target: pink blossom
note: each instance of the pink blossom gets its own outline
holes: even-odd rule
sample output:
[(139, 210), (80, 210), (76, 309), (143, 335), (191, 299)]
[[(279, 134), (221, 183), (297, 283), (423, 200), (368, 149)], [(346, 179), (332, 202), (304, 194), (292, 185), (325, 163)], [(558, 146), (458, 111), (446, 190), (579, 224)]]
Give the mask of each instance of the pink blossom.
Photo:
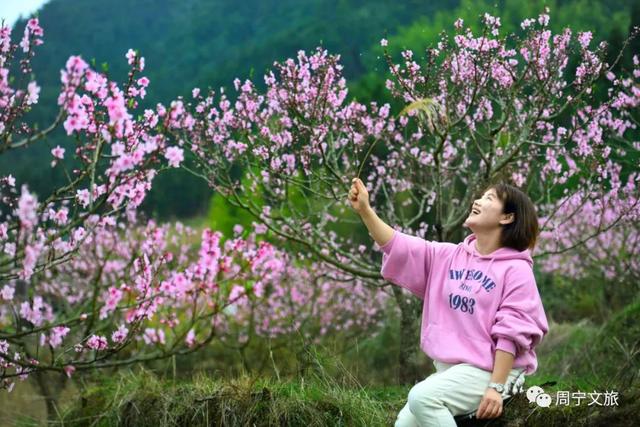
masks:
[(61, 147), (59, 145), (57, 146), (51, 150), (52, 156), (58, 159), (63, 159), (64, 157), (65, 149)]
[(25, 53), (29, 52), (30, 48), (30, 43), (29, 39), (30, 35), (29, 26), (25, 27), (23, 37), (20, 42), (19, 45)]
[(90, 191), (86, 189), (76, 190), (76, 197), (82, 206), (82, 207), (86, 208), (89, 205), (91, 197)]
[(195, 333), (193, 329), (190, 329), (187, 334), (185, 340), (186, 345), (190, 348), (192, 348), (195, 344)]
[(36, 104), (38, 102), (40, 90), (41, 90), (39, 86), (37, 85), (35, 81), (33, 81), (28, 84), (27, 89), (27, 96), (26, 101), (28, 105)]
[(127, 110), (125, 103), (125, 98), (121, 92), (117, 91), (112, 96), (107, 98), (104, 102), (105, 108), (106, 106), (108, 111), (110, 120), (109, 123), (111, 125), (122, 125), (124, 121), (130, 120), (131, 117)]
[(173, 146), (166, 149), (165, 158), (169, 161), (169, 165), (173, 167), (179, 167), (180, 163), (184, 160), (183, 149)]
[(526, 19), (521, 23), (521, 27), (523, 30), (529, 27), (534, 23), (535, 23), (535, 19)]
[(107, 83), (106, 77), (92, 70), (87, 72), (87, 76), (85, 85), (85, 89), (90, 92), (96, 94), (102, 89), (106, 87)]
[(75, 372), (76, 368), (72, 365), (67, 365), (63, 368), (68, 378), (71, 378), (72, 374)]
[(51, 216), (54, 221), (57, 225), (63, 225), (67, 223), (68, 219), (68, 208), (64, 207), (61, 208), (61, 209), (57, 211), (53, 211), (52, 216)]
[(236, 285), (234, 285), (231, 290), (228, 298), (230, 303), (233, 303), (246, 296), (246, 291), (244, 287)]
[(3, 54), (8, 52), (10, 50), (11, 46), (11, 28), (5, 24), (5, 25), (0, 28), (0, 50)]
[(125, 325), (120, 325), (116, 331), (114, 331), (111, 338), (114, 343), (122, 343), (126, 338), (129, 332), (128, 327), (127, 329)]
[(252, 227), (253, 225), (256, 234), (263, 234), (267, 232), (268, 228), (265, 224), (260, 223), (256, 223), (255, 221), (253, 222), (252, 223)]
[(99, 351), (107, 349), (108, 345), (107, 339), (103, 336), (93, 335), (87, 340), (86, 346), (90, 349), (97, 350)]
[(585, 32), (580, 32), (578, 35), (578, 40), (581, 46), (586, 49), (588, 46), (592, 38), (592, 34), (589, 30)]
[(38, 241), (34, 243), (26, 245), (24, 249), (24, 254), (23, 265), (22, 270), (18, 272), (18, 276), (23, 279), (26, 280), (30, 279), (34, 272), (37, 261), (42, 251), (44, 245), (44, 241)]
[(125, 56), (127, 60), (129, 65), (133, 65), (135, 61), (136, 56), (136, 52), (132, 49), (129, 49), (126, 54)]
[(108, 289), (105, 296), (103, 297), (105, 301), (105, 305), (101, 308), (99, 316), (100, 319), (104, 319), (112, 312), (116, 309), (118, 304), (122, 298), (124, 294), (121, 290), (113, 286)]
[(147, 87), (149, 84), (149, 80), (147, 77), (143, 77), (139, 79), (138, 78), (137, 82), (139, 86), (143, 87)]
[(539, 15), (538, 20), (539, 24), (543, 26), (547, 26), (550, 18), (548, 14), (544, 13), (546, 14), (543, 14)]
[(13, 287), (5, 284), (0, 292), (0, 296), (3, 300), (7, 301), (11, 301), (13, 299), (14, 295), (14, 291), (15, 291)]
[(35, 296), (32, 303), (25, 301), (20, 306), (20, 316), (34, 325), (39, 327), (44, 322), (53, 318), (52, 309), (50, 305), (45, 302), (41, 296)]
[(143, 337), (143, 339), (147, 345), (155, 343), (165, 344), (165, 335), (163, 329), (146, 328)]
[(22, 190), (20, 198), (18, 202), (18, 207), (16, 213), (20, 220), (21, 226), (25, 229), (30, 230), (37, 224), (37, 212), (38, 204), (36, 196), (28, 191), (26, 184), (22, 186)]
[(67, 335), (70, 330), (70, 328), (63, 326), (59, 326), (52, 328), (49, 334), (49, 338), (48, 340), (50, 345), (54, 348), (58, 347), (62, 342), (63, 338)]

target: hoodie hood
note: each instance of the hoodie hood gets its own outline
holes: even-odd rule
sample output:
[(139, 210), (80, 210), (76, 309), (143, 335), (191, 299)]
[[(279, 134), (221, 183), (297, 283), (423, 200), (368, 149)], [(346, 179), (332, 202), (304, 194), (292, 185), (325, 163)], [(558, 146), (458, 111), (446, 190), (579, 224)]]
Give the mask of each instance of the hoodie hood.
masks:
[[(475, 261), (483, 263), (488, 262), (486, 269), (486, 274), (490, 275), (492, 265), (495, 260), (503, 260), (524, 259), (532, 268), (533, 264), (530, 248), (522, 251), (507, 247), (502, 247), (489, 254), (485, 255), (480, 254), (476, 248), (477, 236), (473, 233), (465, 237), (464, 241), (458, 245), (454, 252), (453, 256), (449, 258), (448, 270), (454, 259), (462, 255), (466, 258), (464, 272), (465, 278), (470, 264)], [(477, 293), (482, 287), (482, 283), (476, 283), (476, 289), (472, 292)], [(467, 282), (463, 278), (463, 284)]]

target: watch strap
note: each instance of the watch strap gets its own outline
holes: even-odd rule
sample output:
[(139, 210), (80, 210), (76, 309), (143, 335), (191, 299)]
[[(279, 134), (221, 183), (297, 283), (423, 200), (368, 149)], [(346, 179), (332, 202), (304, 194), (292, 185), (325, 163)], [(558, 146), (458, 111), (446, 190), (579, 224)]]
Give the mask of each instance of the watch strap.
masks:
[(501, 383), (494, 382), (490, 382), (488, 385), (489, 388), (493, 388), (494, 389), (500, 393), (504, 392), (505, 388), (505, 384)]

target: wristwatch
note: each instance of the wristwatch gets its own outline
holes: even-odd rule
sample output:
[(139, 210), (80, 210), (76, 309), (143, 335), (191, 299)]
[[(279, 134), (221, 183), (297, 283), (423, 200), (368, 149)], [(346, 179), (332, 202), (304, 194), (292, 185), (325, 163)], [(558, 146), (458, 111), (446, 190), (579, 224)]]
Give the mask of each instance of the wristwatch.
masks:
[(497, 392), (502, 394), (504, 392), (505, 388), (504, 384), (500, 383), (491, 382), (488, 384), (488, 388), (492, 388), (496, 390)]

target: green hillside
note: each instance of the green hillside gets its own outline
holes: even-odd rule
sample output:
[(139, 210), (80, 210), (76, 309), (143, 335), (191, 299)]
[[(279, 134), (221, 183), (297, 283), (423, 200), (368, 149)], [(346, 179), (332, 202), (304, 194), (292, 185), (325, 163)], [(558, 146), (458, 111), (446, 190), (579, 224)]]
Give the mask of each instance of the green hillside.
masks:
[[(248, 78), (253, 70), (256, 83), (263, 84), (261, 75), (274, 61), (294, 57), (299, 49), (310, 50), (321, 44), (331, 52), (341, 54), (345, 76), (350, 80), (365, 73), (364, 63), (370, 50), (386, 31), (394, 34), (399, 26), (408, 25), (417, 17), (431, 15), (437, 10), (453, 8), (458, 4), (457, 0), (391, 2), (380, 0), (308, 0), (303, 2), (290, 0), (252, 0), (241, 2), (222, 0), (115, 0), (107, 2), (92, 0), (51, 0), (38, 13), (45, 35), (45, 43), (39, 50), (34, 65), (34, 71), (42, 88), (40, 103), (31, 114), (31, 119), (44, 125), (55, 117), (55, 99), (59, 85), (59, 72), (69, 55), (79, 54), (88, 60), (95, 59), (98, 68), (104, 62), (109, 63), (109, 76), (122, 81), (126, 72), (125, 52), (130, 48), (138, 49), (146, 59), (145, 74), (151, 79), (151, 86), (146, 101), (147, 106), (160, 102), (168, 102), (180, 95), (187, 96), (194, 87), (231, 88), (234, 77)], [(183, 172), (176, 172), (171, 175), (161, 176), (145, 204), (146, 210), (162, 216), (188, 216), (206, 211), (210, 192), (204, 184)], [(0, 170), (12, 172), (20, 182), (30, 182), (33, 189), (42, 193), (61, 177), (48, 167), (50, 147), (65, 141), (60, 132), (55, 140), (40, 144), (38, 148), (3, 156), (0, 160)], [(23, 21), (14, 25), (19, 32), (25, 26)]]
[[(45, 44), (40, 48), (34, 64), (34, 71), (42, 88), (40, 103), (30, 115), (30, 119), (43, 125), (55, 118), (56, 97), (59, 89), (59, 72), (69, 55), (79, 54), (88, 60), (95, 60), (96, 68), (107, 62), (110, 77), (118, 81), (123, 80), (126, 72), (125, 52), (130, 48), (138, 49), (146, 59), (146, 74), (152, 81), (143, 107), (153, 106), (157, 102), (168, 102), (180, 95), (188, 97), (193, 87), (231, 88), (233, 79), (252, 77), (259, 86), (263, 84), (262, 74), (276, 61), (296, 56), (298, 49), (310, 50), (320, 45), (340, 55), (351, 96), (361, 101), (390, 102), (389, 95), (383, 87), (388, 69), (381, 58), (380, 38), (387, 37), (395, 53), (405, 48), (415, 49), (419, 56), (443, 29), (449, 29), (457, 16), (463, 17), (468, 25), (476, 25), (480, 14), (488, 12), (501, 17), (505, 31), (516, 29), (523, 18), (538, 15), (546, 4), (551, 8), (551, 26), (555, 31), (568, 25), (576, 30), (595, 29), (594, 40), (609, 40), (613, 48), (619, 47), (633, 23), (640, 25), (640, 0), (575, 0), (522, 2), (517, 0), (486, 1), (450, 0), (389, 2), (381, 0), (359, 1), (355, 0), (257, 1), (234, 2), (226, 0), (116, 0), (105, 2), (94, 0), (50, 0), (38, 14), (45, 31)], [(186, 217), (205, 213), (212, 193), (204, 183), (180, 170), (159, 177), (144, 205), (145, 211), (164, 218), (171, 216)], [(50, 148), (70, 143), (60, 132), (35, 147), (10, 153), (0, 158), (0, 170), (14, 174), (20, 182), (28, 182), (36, 192), (45, 193), (62, 177), (59, 171), (49, 168)], [(17, 32), (22, 30), (23, 21), (16, 23)]]

